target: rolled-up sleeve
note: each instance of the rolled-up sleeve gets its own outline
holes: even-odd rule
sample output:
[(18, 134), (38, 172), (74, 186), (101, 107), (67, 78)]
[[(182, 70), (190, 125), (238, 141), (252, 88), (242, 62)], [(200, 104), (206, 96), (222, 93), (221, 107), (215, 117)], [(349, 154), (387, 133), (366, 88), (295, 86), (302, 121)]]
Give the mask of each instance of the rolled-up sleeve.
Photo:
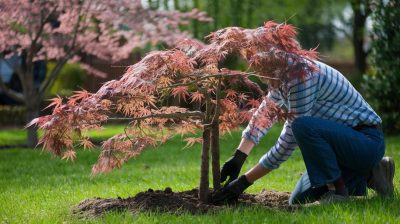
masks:
[(292, 132), (291, 125), (287, 120), (284, 125), (284, 127), (276, 143), (264, 156), (262, 156), (259, 162), (263, 167), (270, 169), (275, 169), (279, 167), (281, 163), (285, 161), (290, 157), (297, 146), (297, 144)]
[(272, 92), (269, 92), (253, 115), (249, 123), (245, 129), (242, 133), (242, 137), (250, 140), (256, 145), (259, 143), (263, 136), (265, 136), (270, 128), (276, 123), (276, 116), (271, 113), (271, 104), (275, 104), (279, 105), (280, 100), (278, 96)]

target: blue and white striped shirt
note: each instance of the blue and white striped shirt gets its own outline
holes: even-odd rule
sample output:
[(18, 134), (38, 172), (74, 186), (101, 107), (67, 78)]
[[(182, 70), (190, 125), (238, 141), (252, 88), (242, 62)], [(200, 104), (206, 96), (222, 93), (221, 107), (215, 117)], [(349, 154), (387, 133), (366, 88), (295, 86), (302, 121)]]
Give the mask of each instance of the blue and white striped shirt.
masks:
[[(315, 62), (318, 67), (318, 71), (309, 75), (303, 80), (293, 80), (288, 83), (287, 92), (275, 89), (268, 92), (267, 98), (286, 108), (288, 112), (294, 115), (294, 117), (309, 116), (320, 118), (332, 121), (352, 127), (362, 124), (367, 125), (376, 125), (381, 123), (381, 119), (370, 106), (343, 75), (332, 67), (320, 62)], [(260, 160), (260, 164), (267, 168), (272, 169), (278, 168), (280, 164), (288, 159), (293, 152), (297, 145), (291, 129), (291, 121), (287, 120), (284, 125), (283, 129), (276, 143)], [(252, 140), (257, 145), (261, 138), (265, 135), (271, 127), (259, 128), (249, 124), (243, 132), (242, 137)], [(262, 116), (262, 113), (256, 113), (261, 110), (267, 105), (265, 99), (251, 119), (257, 119), (257, 116)]]

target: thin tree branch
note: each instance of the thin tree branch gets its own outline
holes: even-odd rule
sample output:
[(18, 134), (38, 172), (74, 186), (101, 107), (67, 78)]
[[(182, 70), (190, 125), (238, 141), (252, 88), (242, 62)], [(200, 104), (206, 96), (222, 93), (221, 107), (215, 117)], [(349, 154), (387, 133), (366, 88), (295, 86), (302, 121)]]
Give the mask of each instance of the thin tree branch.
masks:
[(6, 95), (10, 97), (18, 102), (23, 103), (25, 102), (23, 94), (13, 90), (5, 85), (5, 84), (1, 77), (0, 78), (0, 87), (6, 94)]
[[(56, 10), (58, 6), (56, 5), (50, 12), (47, 16), (44, 16), (42, 10), (41, 13), (40, 26), (35, 37), (34, 38), (31, 43), (30, 48), (27, 55), (26, 61), (28, 72), (29, 73), (31, 73), (33, 68), (33, 63), (34, 57), (36, 54), (40, 46), (39, 47), (37, 43), (40, 37), (42, 36), (45, 24), (47, 23), (51, 16)], [(28, 83), (34, 83), (34, 79), (33, 74), (23, 74), (21, 73), (20, 77), (23, 87), (24, 91), (29, 91), (28, 88), (31, 84)], [(39, 90), (39, 96), (41, 99), (41, 94)]]
[(137, 121), (142, 120), (150, 118), (174, 118), (193, 117), (199, 117), (203, 118), (204, 117), (204, 113), (200, 111), (191, 111), (193, 112), (178, 113), (160, 114), (153, 114), (141, 117), (133, 118), (109, 118), (109, 120), (120, 120)]
[(254, 76), (259, 78), (275, 80), (279, 81), (281, 79), (273, 77), (257, 75), (258, 74), (254, 73), (243, 72), (239, 74), (230, 74), (220, 73), (218, 74), (208, 75), (201, 77), (196, 77), (196, 80), (186, 83), (179, 83), (171, 85), (161, 88), (162, 89), (168, 89), (180, 86), (186, 86), (197, 83), (199, 81), (206, 79), (212, 78), (229, 76), (240, 75)]
[(43, 16), (41, 19), (41, 23), (38, 31), (36, 36), (32, 41), (31, 47), (32, 46), (36, 46), (36, 44), (42, 33), (44, 28), (44, 25), (48, 22), (50, 17), (56, 10), (58, 6), (57, 4), (48, 15), (43, 19)]
[(218, 84), (216, 92), (216, 103), (215, 107), (214, 116), (213, 116), (211, 124), (215, 124), (219, 122), (218, 121), (220, 113), (220, 106), (221, 90), (221, 84), (222, 80), (221, 78), (223, 77), (219, 77)]
[[(74, 27), (73, 36), (72, 42), (67, 53), (64, 58), (60, 60), (52, 71), (48, 79), (47, 78), (40, 87), (39, 92), (40, 95), (43, 95), (49, 87), (54, 81), (65, 64), (77, 51), (75, 50), (74, 52), (74, 45), (75, 45), (80, 24), (80, 16), (78, 15), (77, 17), (77, 21)], [(82, 7), (82, 5), (79, 9), (79, 14), (80, 14)]]

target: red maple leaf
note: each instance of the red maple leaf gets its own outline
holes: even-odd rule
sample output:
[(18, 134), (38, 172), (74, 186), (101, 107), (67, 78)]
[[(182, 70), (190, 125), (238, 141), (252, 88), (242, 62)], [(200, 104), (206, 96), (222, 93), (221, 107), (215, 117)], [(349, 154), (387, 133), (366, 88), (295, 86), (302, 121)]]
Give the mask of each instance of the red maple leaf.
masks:
[(84, 99), (90, 96), (90, 93), (88, 91), (84, 90), (80, 91), (74, 91), (75, 94), (70, 97), (70, 99), (72, 99), (76, 101)]
[(228, 98), (233, 97), (234, 99), (237, 95), (237, 92), (235, 90), (229, 89), (227, 90), (226, 91), (226, 97)]
[(94, 148), (95, 145), (87, 138), (83, 138), (85, 139), (82, 139), (80, 143), (84, 148), (85, 149), (90, 149)]
[(197, 143), (202, 143), (203, 141), (204, 140), (200, 137), (197, 138), (193, 137), (187, 137), (189, 138), (185, 138), (184, 141), (188, 142), (187, 143), (184, 148), (187, 148), (192, 146)]
[(178, 100), (183, 99), (186, 103), (187, 99), (188, 95), (189, 97), (188, 87), (186, 86), (179, 86), (177, 87), (173, 89), (172, 88), (172, 93), (171, 93), (174, 97), (178, 97)]
[(246, 94), (242, 93), (241, 92), (238, 96), (239, 101), (240, 101), (243, 102), (241, 101), (246, 101), (248, 97)]
[(67, 161), (69, 160), (74, 161), (72, 160), (76, 159), (76, 152), (72, 150), (67, 150), (69, 151), (64, 152), (62, 159), (66, 159)]
[(54, 106), (54, 110), (55, 109), (59, 108), (62, 104), (62, 98), (59, 96), (56, 97), (48, 100), (52, 102), (48, 105), (48, 106), (44, 108), (44, 110), (53, 106)]
[(191, 103), (194, 102), (199, 102), (199, 103), (205, 98), (203, 94), (198, 91), (197, 91), (193, 93), (192, 94), (191, 99), (192, 97)]
[(255, 108), (259, 107), (260, 105), (260, 101), (256, 99), (250, 99), (249, 101), (248, 99), (247, 105), (252, 107)]

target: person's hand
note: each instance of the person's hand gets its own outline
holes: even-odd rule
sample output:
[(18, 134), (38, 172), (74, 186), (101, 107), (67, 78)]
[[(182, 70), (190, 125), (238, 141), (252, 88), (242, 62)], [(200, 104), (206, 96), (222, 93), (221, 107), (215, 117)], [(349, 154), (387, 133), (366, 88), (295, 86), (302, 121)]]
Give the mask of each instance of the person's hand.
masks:
[(223, 164), (221, 171), (221, 183), (225, 182), (225, 181), (229, 175), (229, 179), (225, 185), (225, 186), (237, 178), (240, 172), (242, 166), (247, 157), (247, 155), (239, 150), (236, 150), (234, 154)]
[(253, 184), (251, 183), (246, 179), (245, 175), (242, 175), (242, 176), (235, 180), (231, 182), (227, 185), (221, 189), (216, 192), (216, 193), (211, 195), (211, 202), (215, 205), (229, 204), (237, 202), (238, 198), (239, 198), (240, 194), (242, 194), (244, 190), (248, 188), (248, 187)]

